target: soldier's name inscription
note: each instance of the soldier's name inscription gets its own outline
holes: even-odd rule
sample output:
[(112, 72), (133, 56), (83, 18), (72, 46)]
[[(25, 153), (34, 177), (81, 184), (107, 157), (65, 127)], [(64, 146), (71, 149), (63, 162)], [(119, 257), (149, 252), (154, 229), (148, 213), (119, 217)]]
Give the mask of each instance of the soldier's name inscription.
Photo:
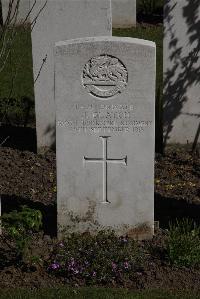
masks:
[(142, 120), (138, 119), (136, 115), (135, 110), (134, 104), (93, 104), (83, 105), (79, 103), (75, 103), (68, 107), (69, 114), (66, 119), (57, 121), (58, 127), (64, 127), (71, 131), (78, 132), (90, 132), (94, 133), (105, 132), (120, 132), (128, 133), (126, 132), (137, 133), (142, 133), (144, 130), (152, 125), (152, 120)]

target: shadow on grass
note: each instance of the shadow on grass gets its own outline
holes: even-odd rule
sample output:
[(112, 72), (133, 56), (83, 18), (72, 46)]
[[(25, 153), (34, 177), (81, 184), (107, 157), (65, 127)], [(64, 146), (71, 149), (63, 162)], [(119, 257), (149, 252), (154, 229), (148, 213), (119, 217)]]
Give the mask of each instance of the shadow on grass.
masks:
[(142, 23), (156, 24), (164, 22), (163, 21), (163, 8), (164, 0), (153, 0), (149, 1), (141, 0), (137, 0), (137, 22)]
[(137, 22), (140, 23), (146, 23), (154, 25), (161, 24), (163, 23), (163, 14), (162, 10), (157, 14), (147, 15), (143, 13), (142, 12), (137, 14)]
[(186, 200), (182, 200), (174, 198), (170, 198), (164, 197), (159, 194), (155, 193), (155, 220), (160, 222), (159, 223), (161, 228), (168, 228), (169, 226), (169, 222), (173, 222), (172, 223), (176, 221), (176, 219), (180, 220), (184, 218), (189, 218), (193, 220), (196, 224), (200, 225), (200, 203), (199, 205), (187, 202)]
[(0, 127), (0, 144), (3, 143), (2, 146), (10, 147), (15, 149), (24, 150), (35, 152), (36, 152), (37, 148), (36, 143), (36, 130), (35, 128), (27, 127), (15, 126), (7, 125), (3, 125), (1, 126)]

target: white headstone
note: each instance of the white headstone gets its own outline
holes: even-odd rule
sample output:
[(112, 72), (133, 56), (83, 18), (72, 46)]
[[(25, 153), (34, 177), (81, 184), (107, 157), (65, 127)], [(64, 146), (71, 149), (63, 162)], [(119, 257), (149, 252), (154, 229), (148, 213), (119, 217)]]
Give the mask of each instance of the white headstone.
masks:
[(154, 108), (155, 94), (155, 43), (148, 41), (129, 38), (107, 37), (86, 38), (57, 43), (55, 51), (55, 94), (57, 113), (56, 149), (57, 153), (57, 187), (58, 229), (67, 228), (73, 231), (81, 231), (111, 228), (120, 234), (127, 234), (136, 238), (147, 238), (152, 236), (154, 216)]
[(164, 123), (164, 143), (179, 143), (183, 144), (197, 142), (199, 140), (200, 130), (200, 36), (200, 2), (184, 0), (169, 0), (165, 2), (164, 11), (164, 107), (163, 111)]
[(136, 26), (136, 0), (112, 0), (112, 20), (113, 28), (127, 28), (131, 27)]
[[(55, 115), (54, 92), (54, 73), (53, 48), (56, 42), (67, 39), (88, 36), (112, 35), (111, 0), (59, 0), (53, 1), (37, 0), (36, 5), (31, 15), (32, 21), (39, 11), (40, 13), (32, 32), (32, 41), (33, 63), (35, 81), (35, 97), (36, 117), (37, 139), (38, 148), (51, 146), (55, 141)], [(35, 0), (31, 0), (32, 4)]]
[[(19, 3), (18, 9), (16, 10), (17, 6), (15, 5), (19, 2), (18, 1), (2, 0), (1, 0), (2, 6), (2, 12), (3, 22), (5, 22), (7, 18), (9, 10), (9, 3), (13, 2), (10, 20), (12, 19), (11, 23), (15, 22), (16, 26), (17, 25), (24, 23), (28, 23), (29, 22), (29, 18), (28, 15), (30, 11), (30, 0), (20, 0)], [(16, 11), (17, 12), (16, 22), (14, 17), (13, 19), (11, 18), (15, 15), (16, 15)]]

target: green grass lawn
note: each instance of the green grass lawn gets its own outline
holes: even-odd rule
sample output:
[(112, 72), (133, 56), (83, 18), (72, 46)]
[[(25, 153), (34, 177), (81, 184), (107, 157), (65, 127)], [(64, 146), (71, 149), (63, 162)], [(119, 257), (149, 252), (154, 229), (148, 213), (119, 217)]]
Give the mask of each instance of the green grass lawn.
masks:
[[(14, 83), (14, 87), (13, 92), (10, 96), (15, 96), (17, 98), (25, 96), (33, 97), (33, 85), (32, 62), (32, 58), (31, 41), (30, 30), (26, 28), (18, 27), (17, 32), (10, 56), (7, 62), (6, 67), (3, 72), (0, 76), (1, 83), (0, 88), (0, 97), (9, 97), (12, 89), (12, 83)], [(14, 79), (14, 82), (11, 80)]]
[(74, 298), (81, 299), (113, 299), (117, 298), (122, 299), (199, 299), (200, 295), (192, 295), (186, 294), (182, 292), (170, 292), (158, 290), (152, 291), (141, 291), (136, 292), (130, 291), (123, 289), (117, 289), (99, 288), (89, 287), (87, 288), (67, 288), (39, 290), (34, 291), (28, 290), (8, 290), (6, 291), (0, 290), (0, 299), (12, 299), (10, 298), (19, 299), (55, 299), (53, 298), (60, 299), (70, 299)]
[[(27, 105), (31, 102), (34, 104), (33, 80), (32, 61), (32, 57), (31, 38), (30, 29), (26, 28), (18, 27), (17, 31), (12, 48), (11, 54), (8, 59), (6, 65), (4, 69), (0, 74), (0, 123), (1, 121), (6, 109), (11, 122), (14, 122), (14, 124), (19, 124), (23, 123), (24, 116)], [(34, 107), (32, 107), (32, 119), (34, 116)]]

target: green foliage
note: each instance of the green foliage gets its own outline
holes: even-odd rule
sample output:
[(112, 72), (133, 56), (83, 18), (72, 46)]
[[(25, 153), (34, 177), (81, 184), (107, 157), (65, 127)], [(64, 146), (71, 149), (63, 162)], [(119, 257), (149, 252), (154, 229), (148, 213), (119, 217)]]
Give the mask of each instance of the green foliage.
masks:
[(146, 16), (152, 15), (159, 11), (163, 8), (164, 2), (163, 4), (163, 0), (139, 0), (137, 4), (137, 12), (139, 12)]
[(79, 280), (86, 284), (107, 284), (115, 282), (119, 284), (128, 279), (134, 279), (136, 272), (141, 270), (142, 264), (142, 254), (139, 250), (135, 241), (126, 237), (122, 237), (120, 238), (112, 232), (104, 232), (102, 231), (93, 236), (88, 233), (82, 234), (73, 234), (65, 238), (63, 242), (61, 242), (57, 245), (51, 258), (51, 263), (48, 268), (50, 272), (54, 273), (63, 277), (69, 280)]
[(196, 226), (194, 222), (188, 219), (184, 219), (180, 221), (177, 220), (175, 224), (170, 224), (168, 244), (167, 245), (167, 250), (169, 258), (172, 264), (180, 266), (184, 266), (188, 267), (200, 265), (200, 228)]
[(40, 211), (39, 210), (31, 209), (26, 206), (21, 206), (21, 211), (17, 211), (15, 210), (11, 212), (6, 214), (6, 213), (1, 217), (2, 223), (2, 227), (4, 232), (10, 240), (14, 242), (17, 251), (19, 255), (23, 255), (24, 252), (28, 245), (31, 238), (32, 233), (35, 232), (39, 231), (42, 225), (42, 215)]

